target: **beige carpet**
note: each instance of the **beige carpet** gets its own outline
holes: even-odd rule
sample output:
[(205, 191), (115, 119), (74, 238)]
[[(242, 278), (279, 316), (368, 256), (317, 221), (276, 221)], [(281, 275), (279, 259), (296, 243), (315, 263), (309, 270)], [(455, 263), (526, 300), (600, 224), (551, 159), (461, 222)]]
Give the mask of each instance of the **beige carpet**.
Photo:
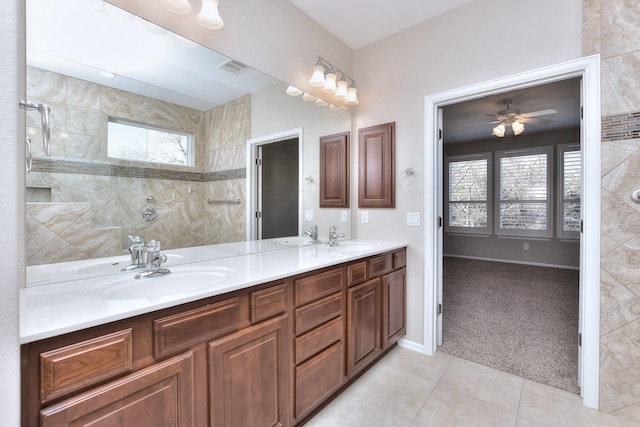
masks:
[(575, 393), (580, 393), (577, 382), (579, 271), (445, 257), (443, 275), (443, 344), (439, 350), (455, 356), (541, 383)]

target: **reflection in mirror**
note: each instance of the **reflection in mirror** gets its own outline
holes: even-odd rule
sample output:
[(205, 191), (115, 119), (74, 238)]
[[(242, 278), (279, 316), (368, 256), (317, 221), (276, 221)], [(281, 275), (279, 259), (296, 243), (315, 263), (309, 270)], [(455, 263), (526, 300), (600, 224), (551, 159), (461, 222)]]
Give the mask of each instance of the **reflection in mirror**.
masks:
[[(52, 156), (45, 156), (39, 144), (33, 144), (33, 170), (27, 176), (27, 266), (127, 255), (128, 235), (161, 241), (163, 250), (242, 241), (246, 240), (246, 144), (249, 139), (294, 128), (303, 128), (302, 154), (298, 190), (302, 195), (298, 210), (303, 231), (314, 223), (325, 224), (333, 223), (350, 236), (350, 214), (344, 223), (342, 211), (318, 208), (317, 189), (305, 184), (304, 177), (318, 175), (318, 136), (350, 130), (350, 114), (345, 111), (333, 111), (285, 94), (288, 85), (98, 0), (27, 0), (27, 98), (50, 105)], [(27, 135), (36, 140), (41, 133), (38, 116), (27, 114)], [(113, 130), (113, 124), (125, 125), (131, 138), (125, 143)], [(312, 211), (315, 221), (304, 221), (304, 212)]]

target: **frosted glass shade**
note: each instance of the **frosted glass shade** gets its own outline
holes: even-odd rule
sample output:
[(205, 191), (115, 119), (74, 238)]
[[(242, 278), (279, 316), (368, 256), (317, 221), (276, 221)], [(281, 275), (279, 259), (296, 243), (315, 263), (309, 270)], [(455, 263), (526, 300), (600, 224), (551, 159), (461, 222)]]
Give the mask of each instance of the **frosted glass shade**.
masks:
[(316, 87), (320, 87), (324, 86), (325, 83), (324, 66), (320, 65), (315, 65), (314, 67), (312, 76), (309, 82), (310, 85)]
[(202, 0), (202, 7), (200, 11), (196, 17), (196, 21), (202, 26), (209, 29), (218, 29), (222, 28), (224, 24), (218, 10), (218, 0)]
[(302, 94), (303, 92), (299, 89), (293, 86), (289, 85), (286, 91), (287, 94), (291, 96), (298, 96)]
[(330, 72), (326, 74), (325, 79), (325, 83), (322, 89), (323, 92), (332, 93), (336, 93), (337, 89), (337, 86), (336, 81), (337, 77), (335, 73)]
[(160, 0), (160, 2), (164, 8), (173, 13), (182, 15), (187, 14), (191, 11), (191, 5), (188, 0)]
[(357, 97), (357, 88), (353, 86), (348, 88), (348, 94), (347, 98), (344, 102), (345, 104), (350, 105), (358, 105), (359, 101)]
[(492, 132), (493, 134), (494, 135), (501, 138), (504, 137), (505, 131), (505, 125), (502, 123), (495, 127), (494, 127)]
[(522, 133), (523, 132), (525, 128), (523, 124), (517, 121), (515, 121), (511, 124), (514, 134), (514, 135), (518, 135)]
[(342, 80), (337, 83), (337, 90), (334, 96), (335, 98), (339, 100), (343, 100), (347, 99), (348, 95), (347, 85), (349, 84), (344, 80)]

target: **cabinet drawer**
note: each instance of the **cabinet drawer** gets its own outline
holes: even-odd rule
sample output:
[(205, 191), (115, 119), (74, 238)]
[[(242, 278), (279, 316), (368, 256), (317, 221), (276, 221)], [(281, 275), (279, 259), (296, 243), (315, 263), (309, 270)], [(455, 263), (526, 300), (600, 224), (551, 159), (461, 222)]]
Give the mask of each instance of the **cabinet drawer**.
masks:
[(403, 250), (402, 251), (394, 252), (393, 255), (393, 269), (397, 269), (402, 268), (406, 266), (406, 252), (407, 251)]
[(295, 369), (295, 417), (298, 418), (308, 413), (341, 386), (343, 378), (343, 348), (341, 340)]
[(309, 276), (295, 280), (294, 288), (295, 304), (300, 305), (313, 301), (341, 290), (343, 282), (343, 268), (338, 268)]
[(286, 284), (282, 284), (257, 291), (251, 293), (250, 302), (251, 300), (251, 322), (256, 323), (286, 312)]
[(240, 300), (237, 296), (220, 302), (159, 319), (154, 321), (154, 357), (160, 358), (199, 343), (223, 336), (237, 330), (240, 326), (241, 319), (240, 310)]
[(121, 331), (102, 336), (75, 344), (46, 352), (40, 354), (40, 398), (43, 403), (68, 393), (132, 370), (132, 329)]
[(330, 296), (295, 310), (295, 334), (298, 335), (308, 331), (338, 316), (342, 313), (342, 299), (341, 292)]
[(295, 339), (295, 364), (301, 363), (310, 357), (332, 344), (342, 339), (343, 335), (343, 323), (341, 318), (337, 318), (332, 321), (321, 326)]
[(361, 283), (367, 280), (366, 269), (366, 261), (360, 261), (362, 262), (353, 263), (347, 266), (347, 280), (348, 286), (350, 286)]
[(369, 269), (370, 279), (387, 273), (393, 270), (393, 254), (390, 253), (382, 255), (373, 257), (369, 259)]

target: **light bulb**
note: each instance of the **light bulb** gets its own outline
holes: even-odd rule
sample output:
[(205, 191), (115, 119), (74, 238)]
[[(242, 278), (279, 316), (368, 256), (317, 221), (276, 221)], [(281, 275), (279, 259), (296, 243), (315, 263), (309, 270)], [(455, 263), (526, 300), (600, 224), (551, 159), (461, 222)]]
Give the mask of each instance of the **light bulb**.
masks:
[(224, 23), (219, 13), (218, 8), (218, 0), (202, 0), (202, 7), (200, 11), (196, 17), (196, 21), (202, 26), (209, 29), (219, 29), (223, 27)]
[(318, 64), (314, 66), (314, 67), (312, 76), (309, 81), (309, 85), (316, 87), (320, 87), (324, 86), (325, 82), (325, 77), (324, 73), (325, 69), (323, 65)]
[(337, 77), (335, 73), (331, 72), (330, 72), (326, 74), (325, 79), (325, 83), (322, 89), (323, 92), (332, 93), (336, 93), (337, 89), (336, 81)]
[(505, 125), (502, 123), (495, 127), (494, 127), (492, 131), (493, 135), (494, 135), (501, 138), (504, 137), (505, 131)]
[(335, 98), (339, 100), (343, 100), (347, 99), (348, 95), (348, 91), (347, 87), (348, 83), (344, 80), (340, 80), (337, 84), (337, 90), (334, 96)]
[(352, 86), (348, 88), (348, 94), (347, 98), (344, 102), (345, 104), (350, 105), (358, 105), (359, 101), (357, 97), (357, 88), (354, 86)]
[(191, 6), (188, 0), (160, 0), (160, 2), (164, 8), (173, 13), (182, 15), (187, 14), (191, 11)]

